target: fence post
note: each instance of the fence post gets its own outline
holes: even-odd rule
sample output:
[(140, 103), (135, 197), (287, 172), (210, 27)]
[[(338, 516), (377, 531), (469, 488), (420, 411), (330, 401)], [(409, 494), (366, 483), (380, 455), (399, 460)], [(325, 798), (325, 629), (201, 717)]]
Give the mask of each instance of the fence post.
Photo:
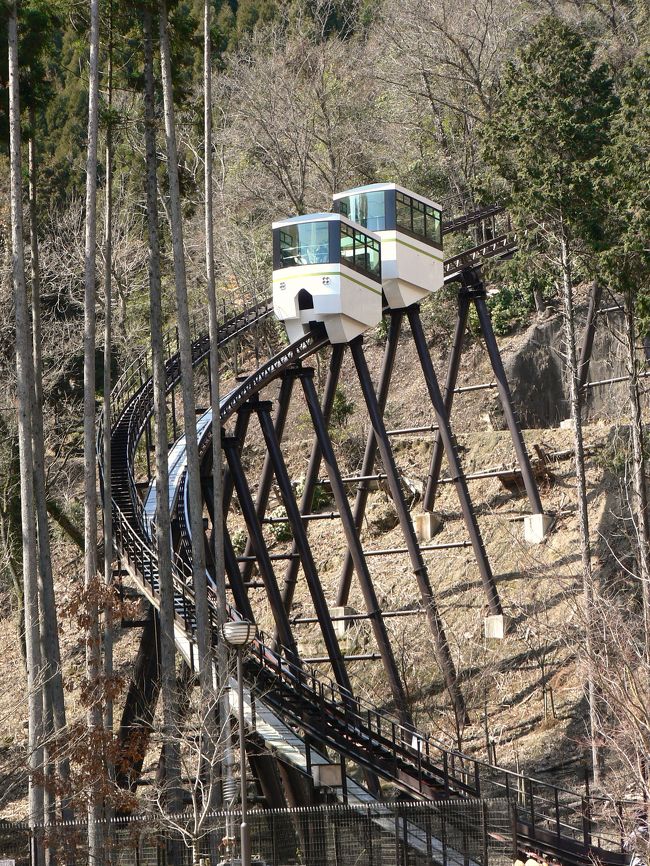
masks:
[(513, 862), (517, 860), (519, 855), (518, 842), (518, 832), (517, 809), (516, 802), (509, 798), (508, 803), (509, 818), (512, 838), (512, 856)]
[(488, 837), (488, 805), (486, 800), (481, 800), (481, 817), (482, 839), (483, 866), (488, 866), (489, 860)]
[(400, 819), (399, 812), (396, 810), (394, 814), (394, 829), (395, 851), (395, 862), (396, 866), (400, 866), (403, 862), (403, 857), (401, 856), (400, 845), (400, 831), (399, 827)]
[(531, 826), (531, 836), (534, 840), (536, 834), (535, 833), (535, 812), (534, 799), (533, 780), (529, 778), (529, 788), (530, 810), (529, 810)]
[(590, 847), (591, 842), (590, 825), (589, 802), (586, 797), (582, 797), (581, 799), (583, 826), (583, 840), (586, 848)]
[(446, 820), (446, 806), (444, 802), (440, 806), (440, 815), (441, 823), (440, 828), (442, 851), (443, 866), (446, 866), (447, 862), (447, 843)]

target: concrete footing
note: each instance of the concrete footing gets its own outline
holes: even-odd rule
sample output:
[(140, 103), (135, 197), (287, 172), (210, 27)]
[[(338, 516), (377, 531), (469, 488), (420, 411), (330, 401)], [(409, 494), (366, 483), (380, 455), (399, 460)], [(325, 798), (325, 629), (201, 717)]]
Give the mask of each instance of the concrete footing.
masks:
[(418, 542), (422, 543), (430, 541), (442, 528), (442, 519), (439, 514), (432, 512), (424, 512), (415, 516), (414, 522), (416, 535)]
[(552, 516), (545, 514), (535, 514), (524, 517), (524, 537), (526, 542), (530, 544), (538, 544), (544, 541), (548, 536), (553, 520)]
[(484, 634), (486, 639), (491, 639), (500, 640), (504, 639), (508, 632), (511, 624), (510, 618), (504, 614), (498, 615), (489, 615), (484, 618)]
[[(335, 634), (338, 638), (342, 638), (352, 625), (354, 621), (352, 620), (339, 620), (332, 623)], [(330, 616), (333, 618), (352, 615), (356, 614), (357, 612), (354, 608), (347, 606), (336, 606), (329, 609)]]
[(570, 418), (566, 418), (560, 422), (560, 429), (575, 429), (574, 419)]

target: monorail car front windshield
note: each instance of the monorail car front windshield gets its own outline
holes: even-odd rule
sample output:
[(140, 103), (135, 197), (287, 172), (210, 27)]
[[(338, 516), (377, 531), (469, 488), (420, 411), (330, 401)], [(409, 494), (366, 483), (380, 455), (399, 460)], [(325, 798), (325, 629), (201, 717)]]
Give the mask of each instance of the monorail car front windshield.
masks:
[(285, 226), (276, 230), (279, 236), (279, 249), (280, 259), (278, 266), (282, 268), (313, 264), (325, 264), (331, 261), (330, 254), (329, 223), (325, 221), (307, 222)]
[(344, 265), (381, 283), (381, 253), (379, 241), (338, 218), (308, 222), (286, 223), (274, 229), (274, 270), (312, 265), (331, 264)]

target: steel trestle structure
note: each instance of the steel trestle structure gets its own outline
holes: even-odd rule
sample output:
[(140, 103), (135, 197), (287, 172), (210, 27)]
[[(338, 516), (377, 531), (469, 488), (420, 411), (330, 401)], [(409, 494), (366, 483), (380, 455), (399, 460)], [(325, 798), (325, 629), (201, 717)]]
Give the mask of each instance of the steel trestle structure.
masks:
[[(501, 613), (502, 607), (476, 518), (449, 419), (469, 303), (475, 302), (532, 510), (541, 513), (541, 506), (478, 282), (468, 271), (484, 257), (510, 255), (516, 248), (516, 237), (508, 233), (445, 262), (446, 282), (462, 279), (456, 328), (443, 397), (432, 365), (417, 306), (389, 312), (388, 336), (377, 390), (371, 381), (361, 337), (349, 346), (371, 427), (352, 506), (328, 428), (344, 355), (342, 346), (333, 346), (322, 400), (318, 396), (308, 359), (329, 344), (322, 331), (314, 330), (267, 360), (221, 399), (221, 416), (225, 462), (223, 515), (215, 515), (209, 483), (210, 423), (204, 425), (199, 446), (203, 459), (202, 484), (212, 532), (223, 531), (227, 582), (232, 601), (230, 615), (256, 619), (260, 587), (274, 619), (275, 635), (267, 639), (262, 633), (244, 663), (250, 694), (248, 738), (267, 797), (302, 806), (314, 800), (314, 788), (306, 782), (316, 764), (338, 754), (343, 770), (343, 798), (374, 803), (380, 793), (379, 778), (413, 799), (505, 796), (513, 802), (519, 851), (532, 846), (571, 864), (586, 864), (592, 855), (615, 865), (626, 861), (619, 840), (604, 840), (599, 848), (592, 836), (588, 802), (576, 794), (467, 757), (416, 731), (367, 559), (379, 555), (407, 555), (422, 611), (430, 627), (436, 656), (458, 720), (464, 722), (467, 713), (422, 551), (472, 545), (490, 612)], [(408, 321), (436, 421), (437, 432), (458, 496), (470, 541), (425, 545), (417, 541), (383, 417), (405, 316)], [(153, 390), (148, 359), (143, 355), (121, 378), (112, 394), (112, 504), (116, 550), (123, 568), (155, 609), (159, 603), (156, 552), (136, 478), (136, 452), (141, 438), (152, 441)], [(354, 571), (366, 610), (357, 616), (369, 622), (377, 651), (365, 655), (380, 658), (392, 696), (393, 714), (382, 711), (355, 695), (333, 623), (343, 619), (329, 608), (308, 530), (321, 465), (326, 473), (337, 510), (330, 517), (339, 523), (346, 543), (335, 606), (346, 606)], [(186, 559), (191, 543), (185, 503), (186, 469), (175, 473), (175, 531), (177, 547), (173, 570), (179, 650), (192, 668), (196, 658), (191, 565)], [(364, 550), (360, 532), (378, 454), (405, 545), (382, 550)], [(296, 385), (300, 387), (314, 434), (302, 494), (297, 497), (281, 445)], [(302, 657), (294, 629), (301, 619), (290, 616), (301, 571), (315, 612), (302, 620), (317, 623), (333, 678), (315, 672)], [(264, 530), (272, 487), (276, 484), (292, 534), (291, 547), (284, 553), (270, 553)], [(270, 301), (265, 301), (221, 324), (219, 350), (261, 324), (271, 312)], [(247, 474), (243, 451), (255, 417), (266, 450), (255, 496)], [(177, 346), (171, 337), (167, 342), (166, 387), (172, 409), (180, 374)], [(237, 555), (228, 523), (235, 499), (248, 535), (242, 554)], [(130, 701), (123, 717), (123, 735), (138, 724), (131, 705), (143, 716), (142, 702)], [(192, 357), (196, 366), (208, 357), (208, 336), (197, 334)], [(455, 222), (463, 228), (499, 212), (497, 207), (462, 216)], [(265, 765), (258, 747), (273, 742), (278, 769), (275, 775)], [(366, 788), (346, 776), (346, 761), (362, 768)], [(279, 382), (275, 410), (263, 391)], [(442, 450), (428, 481), (436, 491)], [(287, 559), (283, 582), (279, 581), (273, 564)], [(150, 634), (138, 669), (145, 670)], [(158, 691), (152, 687), (150, 705)]]

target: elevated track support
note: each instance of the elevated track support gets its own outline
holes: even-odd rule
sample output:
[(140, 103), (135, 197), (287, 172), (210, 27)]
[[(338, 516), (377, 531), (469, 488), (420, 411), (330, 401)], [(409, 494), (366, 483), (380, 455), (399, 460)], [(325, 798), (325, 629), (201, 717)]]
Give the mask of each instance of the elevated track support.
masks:
[[(591, 803), (568, 792), (461, 754), (416, 730), (386, 623), (390, 617), (425, 614), (458, 722), (467, 717), (423, 553), (472, 545), (490, 611), (500, 615), (502, 608), (449, 421), (469, 305), (476, 304), (504, 411), (511, 411), (510, 396), (481, 291), (466, 270), (490, 256), (510, 256), (517, 248), (516, 236), (505, 233), (444, 262), (445, 281), (463, 278), (456, 329), (443, 397), (435, 375), (417, 305), (392, 312), (378, 387), (372, 383), (360, 337), (349, 348), (362, 392), (370, 426), (353, 506), (328, 428), (344, 353), (342, 345), (333, 347), (322, 401), (318, 396), (308, 359), (329, 344), (322, 331), (311, 331), (260, 364), (220, 400), (225, 462), (223, 514), (216, 514), (210, 488), (210, 415), (201, 416), (200, 452), (204, 460), (202, 487), (212, 533), (223, 531), (227, 580), (231, 596), (228, 616), (258, 620), (260, 596), (272, 614), (276, 634), (268, 639), (261, 632), (244, 663), (248, 687), (245, 699), (246, 745), (262, 795), (274, 805), (300, 805), (318, 797), (313, 781), (317, 769), (340, 765), (342, 780), (329, 794), (349, 803), (377, 804), (381, 792), (390, 789), (411, 800), (500, 797), (511, 803), (517, 850), (535, 849), (557, 857), (566, 866), (585, 866), (594, 859), (612, 866), (626, 863), (618, 841), (597, 839), (588, 816)], [(470, 541), (420, 545), (415, 534), (390, 440), (384, 416), (402, 325), (406, 315), (436, 422), (427, 429), (437, 433), (438, 453), (445, 452)], [(125, 570), (154, 609), (160, 604), (156, 552), (151, 536), (153, 482), (142, 502), (136, 456), (141, 439), (148, 445), (153, 398), (150, 369), (144, 356), (121, 378), (112, 395), (112, 504), (116, 548)], [(366, 612), (349, 616), (369, 622), (375, 645), (366, 652), (343, 651), (333, 625), (341, 619), (328, 606), (308, 528), (313, 525), (313, 496), (323, 466), (337, 509), (331, 517), (339, 526), (345, 549), (336, 601), (339, 608), (347, 603), (354, 571)], [(187, 513), (187, 463), (179, 437), (178, 462), (170, 476), (169, 502), (174, 502), (178, 547), (173, 567), (176, 644), (191, 670), (196, 661), (196, 624), (191, 566), (186, 557), (192, 542)], [(380, 556), (407, 556), (418, 590), (417, 610), (383, 611), (367, 560)], [(385, 475), (404, 543), (380, 549), (364, 549), (361, 534), (371, 475)], [(301, 389), (314, 435), (302, 496), (296, 497), (281, 444), (291, 408)], [(124, 732), (133, 728), (134, 719), (152, 719), (158, 680), (155, 640), (148, 621), (124, 718)], [(380, 659), (390, 689), (391, 714), (355, 696), (346, 663), (359, 664)], [(224, 353), (270, 314), (269, 300), (219, 326), (219, 349)], [(292, 533), (291, 548), (269, 550), (267, 512), (274, 483), (278, 489)], [(316, 663), (327, 662), (333, 676), (318, 674), (302, 659), (294, 626), (317, 623), (325, 653), (311, 656)], [(542, 510), (514, 412), (508, 423), (533, 513)], [(259, 427), (265, 452), (259, 479), (252, 485), (245, 449)], [(172, 338), (168, 343), (165, 388), (172, 396), (180, 378), (179, 357)], [(314, 615), (291, 616), (300, 573), (308, 590)], [(458, 217), (447, 229), (476, 225), (500, 212), (497, 207)], [(194, 367), (208, 358), (208, 336), (197, 333), (192, 352)], [(220, 577), (212, 572), (210, 624), (213, 644), (218, 640), (215, 582)], [(244, 523), (248, 541), (235, 550), (230, 530)], [(430, 506), (439, 480), (441, 456), (432, 464)], [(264, 389), (280, 384), (274, 414)], [(427, 840), (425, 848), (438, 863), (440, 840)], [(407, 822), (404, 851), (419, 843)], [(445, 862), (467, 862), (467, 854), (447, 851)], [(139, 768), (134, 765), (121, 782), (131, 786)], [(287, 561), (283, 582), (278, 580), (274, 564)], [(178, 425), (172, 398), (169, 418), (175, 431)]]

